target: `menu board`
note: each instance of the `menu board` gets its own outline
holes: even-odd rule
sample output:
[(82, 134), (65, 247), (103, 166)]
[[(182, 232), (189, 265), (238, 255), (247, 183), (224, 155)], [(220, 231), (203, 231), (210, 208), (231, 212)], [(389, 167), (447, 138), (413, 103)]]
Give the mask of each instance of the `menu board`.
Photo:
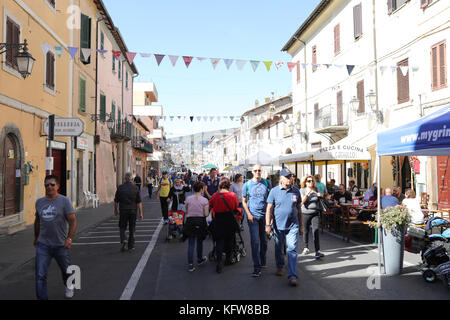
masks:
[(450, 156), (438, 156), (437, 159), (437, 163), (438, 197), (439, 209), (450, 208)]

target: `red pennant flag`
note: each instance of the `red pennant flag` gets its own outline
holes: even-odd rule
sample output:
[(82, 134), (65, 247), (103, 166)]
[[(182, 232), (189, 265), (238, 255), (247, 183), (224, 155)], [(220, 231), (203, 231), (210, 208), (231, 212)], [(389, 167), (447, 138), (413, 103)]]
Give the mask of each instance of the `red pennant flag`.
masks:
[(183, 56), (183, 58), (187, 68), (188, 68), (190, 64), (192, 61), (193, 57), (191, 56)]
[(297, 63), (289, 62), (287, 62), (287, 66), (288, 66), (290, 72), (292, 72), (293, 68), (296, 67)]
[(126, 53), (129, 63), (132, 64), (133, 64), (134, 59), (137, 53), (132, 52), (128, 52)]
[(112, 51), (113, 55), (116, 59), (119, 59), (120, 55), (121, 57), (121, 52), (119, 51)]

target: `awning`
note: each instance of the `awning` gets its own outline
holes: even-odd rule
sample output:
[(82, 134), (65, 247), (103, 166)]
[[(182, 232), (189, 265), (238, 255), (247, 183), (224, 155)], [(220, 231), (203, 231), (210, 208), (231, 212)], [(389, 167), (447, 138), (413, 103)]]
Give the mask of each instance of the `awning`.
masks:
[(302, 164), (309, 164), (312, 159), (312, 156), (313, 152), (304, 152), (302, 153), (286, 155), (279, 157), (279, 163), (282, 164), (293, 164), (297, 163)]
[(393, 155), (408, 156), (412, 155), (419, 156), (450, 156), (450, 105), (448, 105), (433, 113), (415, 121), (393, 129), (388, 130), (378, 133), (378, 137), (377, 154), (381, 156), (386, 155)]
[(269, 154), (263, 151), (259, 151), (244, 161), (241, 161), (244, 165), (249, 166), (258, 164), (262, 166), (266, 166), (277, 165), (278, 163), (277, 159), (273, 157)]

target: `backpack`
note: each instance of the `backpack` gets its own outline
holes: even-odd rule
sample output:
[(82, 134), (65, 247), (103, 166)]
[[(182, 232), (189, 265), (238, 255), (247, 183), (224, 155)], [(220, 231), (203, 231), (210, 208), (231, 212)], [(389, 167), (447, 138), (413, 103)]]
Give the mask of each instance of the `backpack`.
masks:
[[(249, 189), (250, 189), (249, 183), (251, 180), (246, 183), (246, 193), (248, 200), (250, 197)], [(268, 192), (269, 194), (269, 186), (267, 180), (263, 178), (262, 180), (264, 183), (266, 187), (266, 196)]]
[[(173, 185), (172, 183), (172, 180), (168, 178), (170, 187), (171, 189)], [(162, 178), (160, 178), (159, 182), (159, 186), (161, 186)]]

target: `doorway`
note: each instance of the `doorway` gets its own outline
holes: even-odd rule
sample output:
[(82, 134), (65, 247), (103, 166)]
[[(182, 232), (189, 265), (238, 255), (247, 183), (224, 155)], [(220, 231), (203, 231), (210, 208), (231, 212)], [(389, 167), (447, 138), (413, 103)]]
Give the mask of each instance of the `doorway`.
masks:
[(52, 173), (52, 174), (57, 176), (58, 177), (60, 181), (60, 185), (59, 194), (66, 196), (67, 196), (67, 189), (66, 168), (66, 150), (62, 150), (52, 149), (52, 156), (54, 159), (54, 167)]
[(20, 176), (16, 173), (20, 172), (20, 166), (18, 169), (16, 165), (21, 163), (19, 151), (16, 143), (12, 135), (8, 134), (3, 141), (0, 157), (0, 182), (1, 186), (0, 195), (0, 218), (3, 217), (13, 215), (20, 211)]

